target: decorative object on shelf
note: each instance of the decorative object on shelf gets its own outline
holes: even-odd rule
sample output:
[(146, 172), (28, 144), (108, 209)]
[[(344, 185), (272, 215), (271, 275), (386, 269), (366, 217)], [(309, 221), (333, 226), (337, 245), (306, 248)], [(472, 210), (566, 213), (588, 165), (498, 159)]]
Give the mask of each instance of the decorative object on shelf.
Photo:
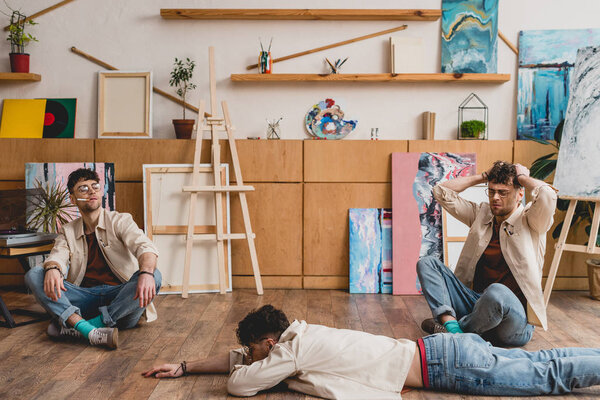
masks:
[(271, 55), (272, 37), (268, 48), (265, 52), (262, 42), (259, 38), (261, 48), (261, 52), (259, 53), (258, 62), (258, 68), (260, 74), (268, 74), (272, 73), (272, 65), (273, 61)]
[(348, 59), (348, 57), (347, 56), (344, 60), (338, 59), (333, 63), (327, 58), (325, 58), (326, 63), (327, 63), (330, 68), (330, 73), (333, 74), (338, 74), (341, 67)]
[(519, 32), (519, 54), (517, 124), (517, 139), (527, 139), (534, 138), (552, 141), (554, 132), (559, 122), (565, 118), (569, 97), (570, 80), (578, 49), (588, 46), (600, 44), (600, 29), (566, 29), (564, 30), (546, 30), (524, 31)]
[(61, 182), (48, 182), (44, 184), (36, 179), (35, 184), (36, 189), (39, 189), (36, 195), (31, 197), (31, 215), (28, 216), (28, 228), (35, 231), (39, 231), (49, 233), (58, 233), (61, 226), (73, 220), (74, 218), (76, 207), (70, 200), (68, 191), (65, 185)]
[(74, 138), (77, 106), (77, 98), (54, 98), (52, 99), (45, 99), (46, 103), (44, 119), (43, 138)]
[(278, 118), (280, 119), (270, 121), (266, 120), (268, 125), (267, 128), (267, 139), (273, 140), (277, 140), (281, 138), (280, 133), (280, 123), (283, 118), (283, 117)]
[(415, 268), (417, 260), (423, 256), (435, 256), (442, 260), (443, 255), (441, 207), (431, 195), (434, 184), (462, 176), (467, 176), (475, 174), (476, 157), (474, 153), (459, 154), (449, 153), (392, 153), (392, 178), (393, 234), (393, 294), (419, 294), (420, 288)]
[[(471, 93), (460, 105), (458, 108), (458, 139), (488, 139), (488, 108), (484, 102), (475, 93)], [(472, 103), (477, 101), (477, 104)]]
[(441, 61), (441, 71), (447, 73), (497, 73), (498, 4), (498, 0), (442, 0), (442, 38)]
[(389, 38), (390, 42), (390, 50), (391, 74), (408, 73), (419, 73), (425, 70), (424, 63), (422, 38), (417, 37), (397, 36), (393, 36)]
[(378, 140), (379, 137), (378, 136), (379, 128), (371, 128), (370, 136), (370, 140)]
[[(169, 86), (177, 88), (176, 93), (184, 104), (186, 104), (185, 100), (188, 92), (195, 89), (196, 85), (191, 82), (195, 65), (195, 61), (186, 58), (185, 63), (182, 59), (175, 58), (173, 68), (170, 74)], [(191, 138), (195, 120), (191, 119), (186, 119), (185, 113), (186, 109), (185, 105), (182, 106), (183, 114), (182, 119), (173, 119), (172, 121), (175, 131), (177, 139), (189, 139)]]
[(25, 48), (31, 41), (38, 41), (37, 38), (28, 33), (25, 32), (27, 26), (32, 26), (37, 24), (32, 20), (28, 18), (18, 10), (11, 10), (10, 23), (8, 27), (8, 37), (7, 39), (10, 43), (11, 48), (9, 56), (10, 58), (11, 72), (24, 73), (29, 73), (29, 61), (30, 55), (25, 52)]
[(342, 139), (355, 129), (358, 122), (354, 120), (343, 121), (344, 114), (339, 105), (335, 105), (335, 100), (331, 99), (326, 99), (314, 105), (307, 113), (305, 117), (305, 127), (310, 135), (322, 139)]
[(434, 140), (435, 132), (435, 121), (436, 113), (427, 111), (422, 114), (422, 122), (423, 140)]
[(2, 117), (2, 125), (0, 128), (0, 137), (25, 138), (74, 138), (76, 110), (76, 99), (5, 99)]
[(152, 138), (152, 81), (151, 72), (142, 72), (100, 71), (98, 81), (98, 138)]

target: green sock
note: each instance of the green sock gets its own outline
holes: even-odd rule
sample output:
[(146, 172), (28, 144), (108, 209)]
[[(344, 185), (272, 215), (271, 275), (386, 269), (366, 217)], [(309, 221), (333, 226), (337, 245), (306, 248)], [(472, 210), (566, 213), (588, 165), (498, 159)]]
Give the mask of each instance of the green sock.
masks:
[(448, 332), (453, 333), (464, 333), (460, 327), (458, 321), (454, 320), (450, 320), (445, 323), (444, 324), (445, 329), (446, 328)]
[(103, 322), (102, 318), (102, 314), (99, 314), (98, 316), (92, 319), (87, 320), (93, 327), (98, 328), (106, 327), (106, 326)]
[(83, 320), (81, 320), (75, 324), (74, 328), (81, 333), (84, 337), (88, 338), (89, 334), (95, 327), (87, 321), (82, 319)]

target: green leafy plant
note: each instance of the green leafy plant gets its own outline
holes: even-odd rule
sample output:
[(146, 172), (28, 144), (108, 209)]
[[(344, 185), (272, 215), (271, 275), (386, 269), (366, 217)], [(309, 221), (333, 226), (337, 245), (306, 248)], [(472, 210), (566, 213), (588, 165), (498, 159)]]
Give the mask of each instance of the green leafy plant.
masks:
[[(532, 164), (530, 170), (530, 175), (537, 179), (544, 180), (554, 172), (556, 168), (564, 124), (564, 119), (557, 126), (554, 133), (554, 139), (555, 143), (530, 136), (525, 136), (529, 139), (542, 144), (554, 147), (554, 151), (535, 160)], [(571, 224), (571, 229), (576, 232), (581, 224), (585, 224), (585, 231), (588, 237), (590, 235), (592, 219), (594, 211), (594, 202), (588, 201), (578, 201), (576, 206)], [(563, 211), (568, 210), (569, 200), (557, 199), (557, 209)], [(553, 239), (558, 239), (565, 221), (561, 221), (555, 228), (552, 234)], [(600, 247), (600, 233), (596, 239), (596, 245)]]
[(475, 138), (479, 137), (481, 133), (485, 131), (486, 125), (483, 121), (477, 120), (470, 120), (462, 122), (460, 129), (461, 129), (461, 137)]
[[(194, 90), (197, 86), (189, 81), (192, 79), (195, 62), (187, 58), (185, 62), (177, 58), (175, 58), (173, 69), (170, 74), (171, 78), (169, 82), (171, 87), (177, 87), (176, 93), (182, 100), (185, 104), (185, 100), (188, 91)], [(185, 105), (183, 103), (183, 119), (185, 119)]]
[(27, 17), (18, 10), (11, 10), (10, 23), (8, 29), (8, 35), (7, 40), (10, 41), (11, 49), (11, 53), (21, 54), (25, 53), (25, 48), (31, 41), (38, 41), (38, 39), (30, 34), (25, 32), (26, 27), (38, 24), (31, 20), (27, 20)]
[(68, 211), (76, 210), (76, 207), (70, 202), (68, 190), (61, 183), (55, 183), (44, 185), (36, 179), (36, 186), (40, 193), (32, 198), (31, 203), (33, 207), (33, 211), (28, 221), (28, 225), (29, 229), (37, 230), (41, 229), (45, 232), (57, 233), (61, 226), (73, 220), (73, 215)]

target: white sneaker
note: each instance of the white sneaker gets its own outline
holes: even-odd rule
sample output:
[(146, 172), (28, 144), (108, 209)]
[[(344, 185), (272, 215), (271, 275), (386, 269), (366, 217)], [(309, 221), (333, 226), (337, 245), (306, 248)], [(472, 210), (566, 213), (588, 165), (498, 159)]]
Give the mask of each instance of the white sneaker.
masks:
[(114, 349), (118, 347), (118, 329), (116, 328), (102, 327), (104, 328), (96, 328), (91, 331), (88, 337), (90, 344), (95, 345), (101, 346), (105, 346), (109, 348)]
[(47, 333), (50, 337), (58, 339), (61, 338), (72, 338), (70, 337), (78, 338), (82, 338), (82, 334), (74, 328), (66, 328), (58, 323), (57, 321), (52, 321), (49, 325), (47, 329)]

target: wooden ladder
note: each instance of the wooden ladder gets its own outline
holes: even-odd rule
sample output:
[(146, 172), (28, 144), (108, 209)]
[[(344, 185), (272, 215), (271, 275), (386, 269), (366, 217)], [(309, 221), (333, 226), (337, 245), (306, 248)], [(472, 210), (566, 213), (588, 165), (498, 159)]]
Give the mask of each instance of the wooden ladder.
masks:
[[(252, 230), (246, 196), (246, 191), (253, 191), (254, 187), (244, 185), (232, 126), (226, 101), (221, 102), (223, 118), (213, 116), (217, 110), (215, 70), (214, 65), (214, 48), (209, 46), (209, 63), (211, 115), (204, 120), (204, 100), (200, 103), (196, 133), (195, 148), (192, 177), (192, 186), (183, 186), (182, 191), (190, 193), (190, 202), (186, 241), (186, 248), (182, 296), (187, 299), (189, 288), (189, 279), (191, 263), (191, 257), (194, 241), (216, 241), (219, 277), (219, 290), (222, 295), (226, 292), (226, 270), (224, 252), (224, 240), (246, 239), (247, 241), (258, 295), (263, 295), (263, 290), (256, 250), (254, 241), (255, 235)], [(216, 228), (216, 234), (194, 234), (195, 212), (197, 197), (198, 193), (214, 193)], [(224, 233), (222, 195), (227, 192), (239, 195), (245, 231), (244, 233)], [(219, 135), (221, 131), (226, 131), (235, 176), (236, 184), (223, 186), (220, 177), (221, 171)], [(200, 164), (203, 136), (204, 131), (211, 131), (211, 163), (215, 186), (199, 186), (200, 178)]]

